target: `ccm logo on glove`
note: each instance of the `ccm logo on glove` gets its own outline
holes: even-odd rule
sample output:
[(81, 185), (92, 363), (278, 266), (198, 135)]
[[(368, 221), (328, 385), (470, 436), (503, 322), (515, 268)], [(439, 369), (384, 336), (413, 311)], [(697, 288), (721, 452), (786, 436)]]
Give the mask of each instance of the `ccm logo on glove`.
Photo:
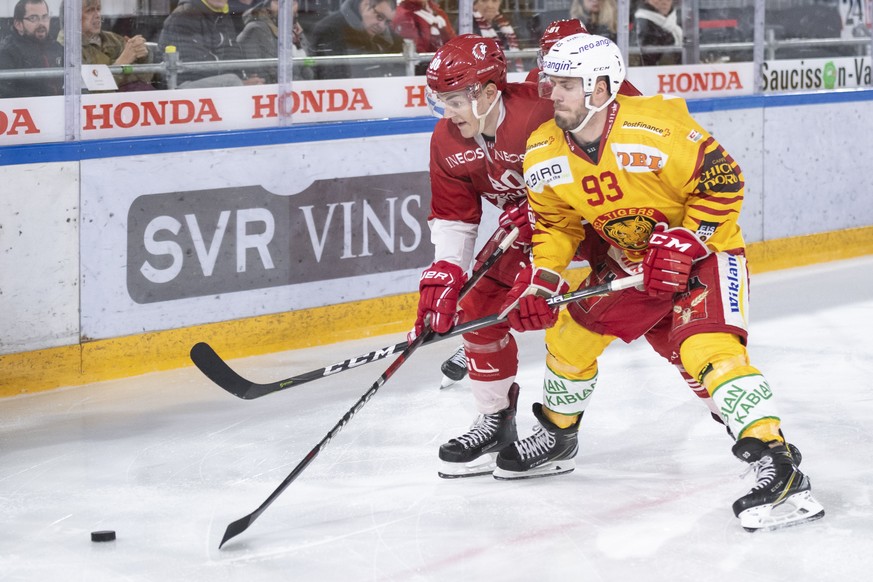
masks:
[(650, 295), (672, 294), (686, 291), (693, 262), (711, 253), (703, 242), (690, 230), (680, 227), (667, 228), (666, 224), (658, 222), (648, 241), (648, 247), (643, 263), (644, 287)]

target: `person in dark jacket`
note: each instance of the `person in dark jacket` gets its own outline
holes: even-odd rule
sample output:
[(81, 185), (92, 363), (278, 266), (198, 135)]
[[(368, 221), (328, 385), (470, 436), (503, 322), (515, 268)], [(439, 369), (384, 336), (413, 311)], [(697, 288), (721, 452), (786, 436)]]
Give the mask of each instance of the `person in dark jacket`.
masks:
[[(243, 14), (244, 27), (237, 40), (242, 49), (246, 59), (278, 58), (278, 26), (279, 0), (262, 0)], [(308, 45), (301, 26), (297, 18), (298, 2), (294, 0), (293, 5), (292, 57), (307, 57)], [(293, 80), (305, 80), (314, 78), (312, 67), (295, 63), (293, 67)], [(276, 67), (271, 69), (259, 69), (259, 73), (267, 83), (277, 83)]]
[[(243, 59), (243, 53), (236, 40), (237, 32), (229, 15), (228, 0), (180, 0), (178, 7), (165, 19), (159, 42), (160, 48), (166, 53), (166, 46), (174, 46), (182, 63), (189, 63)], [(237, 71), (218, 73), (211, 71), (198, 70), (188, 67), (178, 78), (178, 88), (218, 87), (263, 84), (263, 79), (255, 75), (248, 75), (243, 71)]]
[[(49, 36), (50, 15), (48, 6), (45, 0), (18, 0), (13, 13), (13, 32), (7, 36), (0, 47), (0, 70), (58, 68), (63, 66), (63, 46)], [(23, 72), (21, 78), (7, 79), (0, 82), (0, 98), (63, 95), (63, 75), (61, 71), (57, 77), (28, 77)]]
[(673, 0), (644, 0), (634, 13), (634, 24), (641, 53), (642, 64), (646, 66), (676, 64), (681, 63), (681, 54), (677, 52), (664, 52), (646, 51), (647, 47), (660, 46), (670, 46), (681, 47), (683, 43), (683, 33), (678, 21), (677, 14)]
[[(391, 25), (396, 9), (395, 0), (344, 0), (339, 11), (330, 14), (316, 23), (310, 40), (314, 56), (356, 55), (402, 53), (403, 49), (403, 42), (401, 37), (395, 33)], [(322, 79), (370, 77), (405, 75), (405, 67), (402, 63), (394, 64), (341, 64), (319, 65), (316, 69), (316, 77)]]
[[(138, 34), (131, 38), (103, 29), (102, 4), (101, 0), (80, 0), (82, 7), (81, 29), (82, 57), (82, 64), (115, 65), (146, 64), (152, 62), (152, 57), (148, 50), (145, 38)], [(154, 90), (152, 73), (122, 73), (113, 76), (119, 91), (135, 91)], [(60, 11), (61, 30), (56, 38), (63, 46), (65, 37), (63, 1)]]

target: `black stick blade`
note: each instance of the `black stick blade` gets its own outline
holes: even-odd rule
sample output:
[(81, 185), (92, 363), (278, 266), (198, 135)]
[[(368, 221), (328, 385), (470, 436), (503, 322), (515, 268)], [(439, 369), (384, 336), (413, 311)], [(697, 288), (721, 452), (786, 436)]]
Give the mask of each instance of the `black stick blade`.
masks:
[(241, 376), (228, 366), (222, 358), (206, 342), (200, 342), (191, 347), (190, 356), (192, 361), (200, 371), (221, 388), (242, 399), (251, 399), (250, 391), (257, 385)]
[(253, 513), (230, 523), (227, 527), (224, 535), (219, 545), (219, 549), (229, 540), (245, 531), (251, 524), (255, 517)]

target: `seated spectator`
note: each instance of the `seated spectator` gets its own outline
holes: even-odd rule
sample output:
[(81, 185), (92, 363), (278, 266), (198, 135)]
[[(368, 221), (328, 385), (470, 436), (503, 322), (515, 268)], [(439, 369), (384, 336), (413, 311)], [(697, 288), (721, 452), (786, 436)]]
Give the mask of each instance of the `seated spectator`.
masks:
[(570, 16), (583, 22), (590, 34), (603, 36), (615, 41), (617, 36), (617, 9), (616, 0), (573, 0), (570, 9)]
[[(113, 32), (102, 30), (101, 0), (81, 0), (82, 8), (81, 35), (83, 64), (123, 65), (152, 63), (145, 39), (139, 34), (131, 38), (123, 37)], [(132, 73), (113, 75), (119, 91), (132, 91), (153, 90), (152, 82), (153, 73)], [(59, 43), (64, 44), (63, 15), (63, 1), (60, 10), (62, 27), (57, 39)]]
[[(246, 59), (278, 58), (278, 26), (279, 0), (263, 0), (245, 13), (244, 17), (245, 27), (237, 38)], [(297, 19), (298, 7), (298, 1), (294, 0), (292, 10), (293, 15), (292, 46), (292, 57), (306, 57), (308, 46), (302, 28)], [(293, 64), (293, 79), (312, 79), (314, 75), (311, 66)], [(278, 75), (275, 68), (271, 70), (265, 69), (259, 69), (260, 73), (267, 83), (276, 83)]]
[[(446, 42), (457, 35), (447, 15), (434, 0), (402, 0), (398, 5), (393, 21), (394, 30), (404, 38), (414, 40), (417, 53), (433, 53)], [(423, 75), (428, 63), (422, 63), (423, 70), (418, 73)]]
[[(175, 46), (181, 61), (187, 64), (201, 62), (244, 59), (243, 53), (236, 40), (237, 33), (229, 16), (228, 0), (180, 0), (178, 5), (164, 22), (159, 42), (160, 47), (164, 52), (167, 46)], [(220, 87), (263, 84), (263, 79), (256, 75), (248, 76), (244, 70), (217, 74), (213, 71), (199, 70), (189, 65), (178, 77), (178, 88)]]
[(676, 64), (681, 62), (681, 54), (677, 52), (647, 52), (645, 47), (658, 46), (673, 46), (682, 47), (683, 33), (677, 21), (677, 13), (675, 9), (673, 0), (646, 0), (639, 5), (634, 15), (634, 25), (641, 53), (642, 64), (647, 66), (656, 65)]
[[(495, 38), (499, 43), (504, 51), (520, 49), (517, 36), (513, 27), (509, 20), (500, 12), (502, 0), (473, 0), (473, 33), (488, 38)], [(523, 71), (524, 67), (520, 59), (515, 59), (515, 71)]]
[(245, 28), (245, 13), (247, 12), (257, 5), (261, 3), (261, 0), (228, 0), (228, 12), (238, 33), (239, 33)]
[[(315, 56), (357, 55), (402, 53), (403, 47), (402, 37), (396, 34), (391, 26), (396, 7), (395, 0), (344, 0), (339, 11), (330, 14), (316, 23), (311, 36), (311, 47)], [(319, 64), (316, 68), (316, 77), (322, 79), (405, 75), (405, 67), (404, 63), (392, 64), (343, 63), (345, 64)]]
[[(50, 15), (48, 6), (45, 0), (18, 0), (13, 11), (13, 31), (5, 38), (0, 46), (0, 70), (52, 68), (63, 68), (64, 49), (62, 45), (49, 36)], [(63, 94), (63, 71), (56, 77), (38, 77), (28, 78), (24, 72), (20, 78), (7, 79), (0, 82), (0, 98), (59, 95)]]

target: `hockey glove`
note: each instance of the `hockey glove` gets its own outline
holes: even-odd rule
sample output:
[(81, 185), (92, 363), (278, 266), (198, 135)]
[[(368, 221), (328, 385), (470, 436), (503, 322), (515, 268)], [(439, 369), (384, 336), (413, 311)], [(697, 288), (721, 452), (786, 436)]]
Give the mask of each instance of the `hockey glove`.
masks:
[(437, 261), (422, 273), (420, 280), (420, 295), (413, 339), (422, 333), (426, 317), (430, 314), (430, 328), (439, 333), (448, 332), (454, 325), (458, 317), (457, 310), (460, 292), (466, 280), (466, 275), (460, 267), (447, 261)]
[(553, 326), (558, 319), (559, 307), (549, 306), (545, 299), (565, 293), (569, 290), (569, 284), (556, 272), (543, 268), (535, 268), (529, 265), (517, 274), (514, 286), (510, 290), (501, 308), (501, 314), (505, 316), (513, 329), (520, 332), (546, 329)]
[(527, 199), (517, 204), (510, 203), (503, 207), (503, 211), (498, 220), (501, 227), (508, 231), (515, 227), (519, 229), (519, 234), (513, 246), (531, 245), (533, 229), (529, 214), (530, 211)]
[(643, 263), (644, 287), (649, 295), (671, 294), (686, 291), (693, 262), (710, 254), (710, 250), (706, 246), (693, 232), (681, 227), (668, 228), (665, 223), (658, 223), (648, 241), (648, 247)]

